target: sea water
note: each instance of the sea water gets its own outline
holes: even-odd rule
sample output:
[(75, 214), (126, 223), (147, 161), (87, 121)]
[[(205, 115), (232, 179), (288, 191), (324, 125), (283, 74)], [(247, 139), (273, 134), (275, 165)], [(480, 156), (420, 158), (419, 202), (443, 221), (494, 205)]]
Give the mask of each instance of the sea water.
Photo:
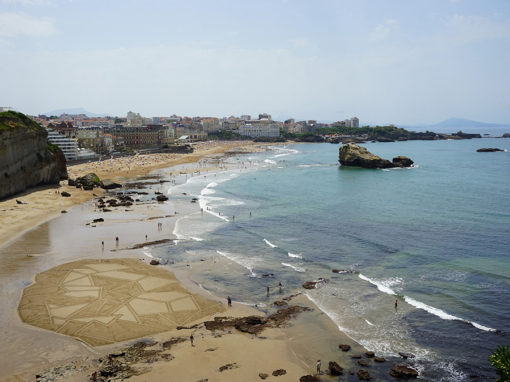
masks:
[[(414, 353), (422, 367), (424, 380), (466, 381), (474, 373), (483, 379), (495, 376), (487, 359), (496, 346), (510, 342), (510, 152), (477, 153), (476, 149), (482, 147), (510, 148), (510, 139), (475, 139), (455, 141), (417, 141), (365, 144), (368, 150), (384, 158), (402, 155), (410, 156), (416, 162), (414, 168), (381, 170), (342, 167), (338, 165), (338, 144), (307, 144), (280, 146), (266, 153), (252, 154), (227, 159), (231, 166), (214, 174), (195, 176), (168, 190), (170, 199), (196, 197), (202, 210), (181, 216), (173, 233), (180, 239), (176, 245), (155, 249), (156, 255), (177, 261), (195, 261), (206, 258), (225, 258), (238, 266), (224, 272), (206, 273), (196, 276), (204, 287), (220, 295), (231, 295), (235, 300), (265, 306), (267, 285), (273, 293), (282, 282), (286, 294), (302, 290), (302, 282), (323, 277), (330, 280), (320, 288), (306, 291), (306, 296), (330, 317), (337, 327), (357, 342), (380, 355), (390, 357), (402, 352)], [(332, 269), (346, 271), (332, 274)]]

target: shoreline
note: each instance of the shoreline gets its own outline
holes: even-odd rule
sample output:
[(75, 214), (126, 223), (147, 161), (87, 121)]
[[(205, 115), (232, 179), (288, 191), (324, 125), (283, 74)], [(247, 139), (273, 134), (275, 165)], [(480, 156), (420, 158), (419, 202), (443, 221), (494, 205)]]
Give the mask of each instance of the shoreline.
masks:
[[(315, 311), (307, 318), (308, 313), (304, 313), (292, 321), (290, 328), (272, 329), (269, 334), (263, 333), (262, 343), (258, 343), (259, 339), (253, 338), (245, 344), (246, 334), (234, 331), (226, 337), (235, 338), (221, 345), (225, 347), (226, 356), (237, 355), (241, 349), (235, 347), (239, 343), (243, 343), (243, 347), (250, 346), (250, 351), (255, 341), (258, 357), (262, 360), (268, 361), (268, 354), (273, 359), (294, 369), (297, 374), (291, 374), (288, 368), (288, 377), (293, 376), (295, 381), (301, 375), (312, 374), (316, 358), (323, 358), (323, 368), (327, 368), (327, 363), (323, 357), (324, 353), (332, 356), (329, 358), (337, 361), (341, 359), (342, 366), (351, 365), (350, 353), (343, 353), (338, 350), (338, 343), (348, 343), (359, 353), (363, 353), (366, 349), (346, 337), (322, 311), (305, 297), (305, 295), (298, 298), (300, 305), (315, 307)], [(143, 253), (143, 248), (132, 250), (128, 248), (143, 241), (143, 234), (149, 225), (157, 222), (147, 223), (151, 218), (159, 216), (165, 217), (163, 223), (166, 229), (161, 235), (151, 236), (151, 240), (166, 237), (175, 227), (178, 216), (167, 217), (159, 204), (140, 205), (134, 212), (110, 214), (114, 219), (100, 224), (107, 233), (102, 234), (98, 231), (83, 227), (83, 221), (89, 221), (98, 214), (92, 212), (93, 206), (91, 201), (77, 205), (69, 214), (63, 215), (61, 219), (54, 219), (27, 230), (26, 235), (31, 233), (37, 237), (40, 231), (49, 236), (63, 226), (68, 227), (75, 219), (81, 221), (76, 238), (87, 236), (86, 232), (93, 233), (97, 240), (89, 240), (95, 243), (106, 234), (106, 244), (105, 248), (108, 252), (107, 258), (143, 258), (150, 262), (150, 258)], [(29, 326), (19, 322), (14, 322), (14, 327), (26, 335), (20, 340), (15, 341), (18, 346), (27, 346), (28, 339), (36, 335), (39, 342), (33, 348), (44, 350), (42, 358), (47, 357), (46, 361), (42, 362), (37, 359), (28, 364), (18, 366), (15, 373), (21, 378), (20, 369), (27, 370), (33, 374), (44, 369), (66, 365), (74, 359), (85, 358), (89, 365), (101, 354), (113, 351), (117, 351), (128, 343), (118, 343), (97, 348), (91, 348), (72, 338)], [(68, 253), (63, 253), (64, 249), (60, 246), (47, 248), (50, 253), (55, 252), (58, 256), (51, 256), (48, 260), (43, 256), (36, 255), (22, 259), (24, 262), (41, 259), (41, 264), (36, 264), (32, 270), (28, 267), (19, 270), (20, 280), (29, 275), (32, 281), (34, 274), (60, 264), (76, 260), (88, 258), (101, 258), (106, 254), (97, 249), (97, 244), (88, 243), (82, 248), (74, 248)], [(176, 266), (164, 267), (171, 270), (176, 276), (182, 286), (193, 293), (205, 296), (209, 299), (220, 301), (225, 305), (225, 299), (214, 295), (209, 291), (193, 280), (189, 272), (179, 270), (179, 265), (186, 269), (185, 264), (176, 264)], [(125, 232), (121, 238), (121, 248), (114, 248), (110, 240), (113, 236), (116, 228), (122, 227), (123, 221), (128, 222), (135, 227), (128, 231), (136, 234), (125, 239)], [(156, 362), (153, 374), (142, 374), (139, 379), (132, 380), (143, 380), (150, 375), (155, 380), (163, 379), (165, 374), (176, 365), (171, 362), (165, 365)], [(251, 361), (243, 358), (239, 362), (242, 366), (236, 371), (230, 369), (231, 378), (222, 373), (219, 380), (237, 380), (245, 374), (236, 374), (247, 370), (245, 365)], [(264, 314), (254, 308), (234, 301), (234, 307), (241, 308), (242, 314)], [(49, 345), (53, 341), (57, 341), (57, 346), (64, 344), (66, 351), (62, 351), (51, 358), (53, 344)], [(266, 348), (263, 342), (270, 343), (278, 348), (278, 357), (271, 353), (272, 347)], [(180, 346), (175, 359), (182, 357), (190, 348)], [(166, 332), (150, 337), (166, 339), (175, 332)], [(12, 372), (1, 377), (11, 376), (1, 381), (19, 380), (14, 377)], [(73, 238), (61, 239), (55, 236), (53, 241), (71, 242)], [(36, 239), (28, 237), (34, 247), (40, 246)], [(177, 168), (171, 165), (158, 167), (173, 171)], [(84, 380), (84, 375), (77, 375), (75, 379), (66, 379), (72, 381)], [(196, 171), (189, 167), (186, 171), (177, 170), (176, 173)], [(10, 310), (19, 301), (10, 301)], [(316, 343), (310, 347), (310, 339), (315, 337)], [(19, 291), (24, 289), (19, 284), (13, 288)], [(190, 365), (181, 365), (181, 368), (194, 368)], [(266, 309), (270, 310), (275, 308), (271, 303)], [(253, 380), (261, 379), (255, 374)], [(17, 240), (13, 240), (9, 243), (14, 245)], [(262, 368), (259, 372), (269, 372)], [(191, 263), (192, 267), (201, 265)], [(9, 246), (5, 243), (3, 249)], [(187, 380), (183, 374), (182, 380)], [(249, 369), (253, 373), (256, 369)], [(18, 256), (24, 254), (17, 252)], [(27, 380), (31, 375), (26, 375)], [(304, 337), (302, 332), (307, 333)], [(0, 313), (0, 318), (4, 319)], [(141, 226), (144, 230), (140, 231)], [(208, 336), (202, 333), (200, 335)]]

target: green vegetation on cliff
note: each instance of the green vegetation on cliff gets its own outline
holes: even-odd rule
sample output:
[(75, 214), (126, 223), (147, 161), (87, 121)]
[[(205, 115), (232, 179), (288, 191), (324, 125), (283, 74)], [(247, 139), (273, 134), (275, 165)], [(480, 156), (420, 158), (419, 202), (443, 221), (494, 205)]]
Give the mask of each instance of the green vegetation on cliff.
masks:
[(41, 126), (31, 119), (24, 114), (14, 111), (6, 111), (4, 112), (0, 112), (0, 130), (7, 130), (22, 127), (32, 130), (37, 131), (41, 131), (45, 130)]
[(315, 133), (324, 135), (327, 134), (352, 135), (360, 136), (361, 135), (367, 135), (369, 139), (375, 139), (384, 138), (396, 140), (399, 139), (433, 139), (436, 135), (436, 133), (427, 131), (428, 132), (413, 132), (405, 129), (390, 125), (391, 126), (374, 126), (376, 127), (365, 126), (358, 128), (354, 128), (342, 126), (335, 126), (328, 128), (318, 128)]

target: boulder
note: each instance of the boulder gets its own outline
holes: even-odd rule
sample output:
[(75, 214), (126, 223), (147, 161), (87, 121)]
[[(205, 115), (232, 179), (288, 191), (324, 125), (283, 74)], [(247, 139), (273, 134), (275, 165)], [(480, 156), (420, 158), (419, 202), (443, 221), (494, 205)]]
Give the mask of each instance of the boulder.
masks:
[(398, 354), (404, 359), (411, 358), (415, 358), (415, 355), (411, 353), (409, 353), (399, 352)]
[(275, 306), (280, 307), (288, 306), (288, 303), (284, 301), (275, 301), (274, 304)]
[(269, 376), (268, 374), (264, 373), (259, 373), (259, 377), (264, 380)]
[(476, 150), (478, 152), (503, 152), (504, 150), (497, 148), (481, 148)]
[(279, 376), (284, 375), (286, 374), (286, 370), (284, 369), (277, 369), (279, 370), (274, 370), (272, 373), (273, 376)]
[(157, 197), (156, 198), (158, 202), (163, 202), (169, 200), (167, 199), (169, 198), (164, 195), (157, 195)]
[(416, 370), (407, 365), (394, 365), (391, 369), (389, 373), (392, 376), (396, 378), (407, 379), (413, 378), (417, 378), (419, 374)]
[(397, 156), (392, 159), (392, 162), (395, 167), (412, 167), (414, 163), (411, 159), (405, 156)]
[(351, 346), (347, 344), (340, 344), (339, 347), (342, 351), (346, 352), (350, 350), (351, 348)]
[(370, 380), (374, 378), (366, 371), (361, 369), (357, 371), (357, 376), (359, 380)]
[(318, 377), (310, 375), (306, 375), (301, 377), (300, 376), (299, 382), (320, 382), (320, 379)]
[(76, 185), (75, 180), (74, 180), (70, 178), (68, 180), (68, 185), (70, 186), (74, 186)]
[(373, 358), (375, 355), (375, 353), (371, 351), (367, 351), (366, 353), (365, 351), (365, 356), (368, 358)]
[(104, 189), (111, 189), (120, 188), (123, 186), (120, 184), (115, 182), (110, 179), (106, 179), (101, 182), (101, 187)]
[(101, 186), (101, 181), (99, 177), (94, 173), (88, 173), (88, 174), (82, 177), (77, 178), (75, 181), (76, 186), (78, 187), (83, 186), (85, 190), (87, 186), (88, 189), (94, 188), (92, 187), (97, 187)]
[(335, 362), (334, 361), (330, 361), (328, 366), (329, 374), (333, 376), (336, 376), (343, 375), (343, 368)]
[(93, 219), (93, 223), (102, 222), (104, 222), (104, 218), (95, 218), (97, 219)]
[(371, 153), (365, 148), (353, 143), (348, 143), (341, 146), (339, 150), (339, 161), (342, 166), (353, 166), (367, 168), (391, 168), (395, 166), (389, 161), (381, 158)]
[(150, 265), (159, 265), (160, 263), (158, 260), (154, 259), (153, 259), (150, 261)]
[(70, 197), (71, 195), (71, 194), (65, 191), (63, 191), (62, 193), (61, 191), (61, 196), (64, 197)]
[(381, 357), (375, 357), (374, 360), (375, 362), (382, 363), (386, 361), (385, 358)]

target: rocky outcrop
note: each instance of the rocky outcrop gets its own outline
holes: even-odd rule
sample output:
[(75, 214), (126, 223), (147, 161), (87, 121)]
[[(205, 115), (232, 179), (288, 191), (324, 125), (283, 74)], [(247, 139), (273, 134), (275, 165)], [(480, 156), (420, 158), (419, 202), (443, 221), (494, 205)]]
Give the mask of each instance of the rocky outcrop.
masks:
[(419, 374), (416, 370), (406, 365), (394, 365), (391, 369), (389, 373), (392, 376), (396, 378), (404, 379), (417, 378)]
[(367, 168), (379, 168), (379, 169), (399, 167), (408, 167), (412, 166), (413, 162), (411, 159), (403, 156), (394, 157), (392, 163), (388, 160), (380, 158), (380, 157), (369, 152), (366, 148), (353, 143), (348, 143), (340, 147), (339, 152), (339, 161), (342, 166), (351, 166)]
[(328, 279), (320, 278), (319, 279), (311, 281), (307, 281), (302, 284), (302, 287), (306, 289), (314, 289), (318, 288), (324, 284), (325, 283), (329, 281)]
[(9, 196), (19, 193), (30, 187), (47, 184), (58, 184), (60, 180), (67, 178), (66, 161), (62, 151), (56, 146), (48, 143), (46, 130), (24, 114), (12, 111), (0, 112), (0, 199)]
[(328, 371), (330, 375), (335, 376), (343, 375), (343, 368), (334, 361), (330, 361), (328, 367)]
[(497, 148), (481, 148), (476, 150), (478, 152), (503, 152), (504, 150)]

